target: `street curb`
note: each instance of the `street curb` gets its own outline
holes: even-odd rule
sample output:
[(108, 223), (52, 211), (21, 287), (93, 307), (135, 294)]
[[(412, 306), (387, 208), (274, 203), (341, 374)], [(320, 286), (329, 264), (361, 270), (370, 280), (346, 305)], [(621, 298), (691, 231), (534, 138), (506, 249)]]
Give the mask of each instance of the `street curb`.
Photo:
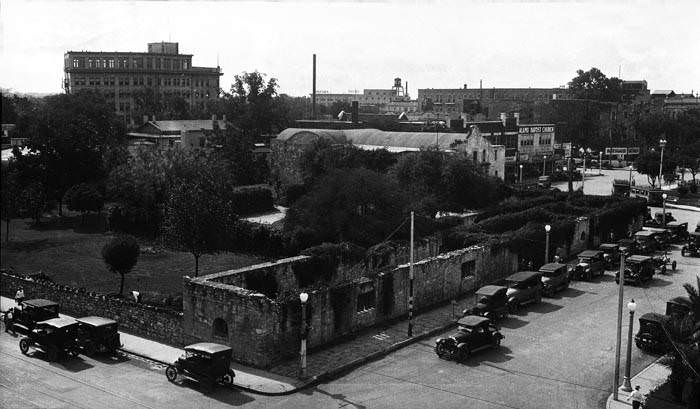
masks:
[[(657, 364), (666, 357), (666, 355), (662, 355), (647, 366), (641, 370), (633, 376), (631, 378), (630, 382), (634, 382), (635, 379), (647, 371), (652, 367)], [(610, 409), (612, 404), (616, 401), (613, 399), (613, 393), (610, 393), (606, 401), (605, 409)], [(622, 402), (618, 400), (617, 402), (620, 402), (631, 407), (631, 403)]]
[[(456, 321), (432, 329), (415, 336), (393, 344), (381, 350), (355, 360), (310, 378), (304, 383), (292, 389), (279, 392), (269, 392), (255, 389), (234, 383), (233, 386), (239, 389), (252, 393), (265, 396), (280, 396), (289, 395), (312, 386), (328, 381), (332, 380), (349, 371), (367, 363), (374, 361), (404, 347), (429, 337), (446, 330), (456, 325)], [(123, 348), (119, 348), (120, 351), (165, 365), (171, 365), (172, 363), (166, 362)]]

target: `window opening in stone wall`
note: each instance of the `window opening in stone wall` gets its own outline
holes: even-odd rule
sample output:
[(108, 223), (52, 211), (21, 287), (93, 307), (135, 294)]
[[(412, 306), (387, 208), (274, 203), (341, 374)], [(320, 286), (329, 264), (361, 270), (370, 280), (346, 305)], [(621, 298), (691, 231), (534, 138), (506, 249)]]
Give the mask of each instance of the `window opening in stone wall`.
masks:
[(461, 264), (461, 278), (464, 279), (474, 275), (475, 274), (476, 264), (475, 260), (470, 260)]
[(228, 338), (228, 329), (226, 321), (221, 318), (216, 318), (213, 323), (213, 336), (215, 337), (224, 338)]
[(360, 284), (360, 292), (357, 298), (357, 312), (363, 312), (375, 308), (376, 304), (376, 297), (375, 290), (373, 282), (368, 282)]

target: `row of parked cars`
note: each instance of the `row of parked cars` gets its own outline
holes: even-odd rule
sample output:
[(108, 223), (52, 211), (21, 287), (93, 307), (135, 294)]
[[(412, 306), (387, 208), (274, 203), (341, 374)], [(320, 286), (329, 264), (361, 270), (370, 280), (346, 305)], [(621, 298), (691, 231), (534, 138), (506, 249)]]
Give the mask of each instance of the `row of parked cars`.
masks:
[(92, 354), (99, 353), (105, 353), (114, 354), (121, 345), (117, 322), (107, 318), (91, 316), (76, 319), (64, 317), (59, 317), (59, 305), (52, 301), (44, 299), (33, 299), (24, 301), (18, 306), (12, 308), (5, 313), (4, 320), (6, 331), (22, 334), (19, 344), (20, 349), (23, 354), (27, 354), (30, 348), (36, 348), (42, 350), (50, 361), (55, 361), (64, 356), (76, 356), (82, 353)]
[[(596, 250), (586, 250), (578, 254), (578, 262), (575, 266), (559, 263), (547, 263), (537, 271), (522, 271), (506, 277), (504, 285), (488, 285), (476, 290), (476, 306), (463, 311), (464, 317), (459, 320), (457, 332), (449, 337), (437, 339), (435, 349), (439, 357), (461, 360), (467, 358), (472, 352), (486, 348), (499, 346), (504, 337), (494, 323), (498, 320), (518, 311), (523, 305), (540, 302), (543, 296), (552, 296), (558, 291), (568, 288), (572, 280), (591, 280), (595, 277), (603, 276), (606, 270), (619, 269), (621, 256), (625, 256), (624, 284), (639, 284), (649, 280), (657, 273), (666, 273), (667, 267), (676, 270), (676, 262), (670, 260), (668, 256), (653, 256), (653, 251), (666, 248), (671, 243), (688, 238), (687, 223), (676, 223), (661, 231), (653, 231), (645, 230), (638, 232), (630, 239), (621, 240), (617, 243), (604, 243)], [(616, 283), (620, 280), (618, 271), (616, 275)]]
[[(20, 351), (26, 355), (32, 347), (43, 351), (49, 361), (56, 361), (65, 357), (75, 357), (82, 353), (89, 355), (101, 353), (113, 355), (122, 347), (117, 321), (111, 319), (95, 316), (78, 318), (60, 317), (58, 303), (44, 299), (31, 299), (22, 302), (4, 313), (5, 331), (23, 335), (19, 342)], [(233, 350), (228, 346), (212, 343), (198, 343), (184, 347), (184, 354), (176, 361), (166, 368), (166, 378), (173, 383), (181, 376), (194, 379), (203, 384), (211, 385), (216, 383), (231, 385), (235, 376), (234, 372), (230, 367)]]

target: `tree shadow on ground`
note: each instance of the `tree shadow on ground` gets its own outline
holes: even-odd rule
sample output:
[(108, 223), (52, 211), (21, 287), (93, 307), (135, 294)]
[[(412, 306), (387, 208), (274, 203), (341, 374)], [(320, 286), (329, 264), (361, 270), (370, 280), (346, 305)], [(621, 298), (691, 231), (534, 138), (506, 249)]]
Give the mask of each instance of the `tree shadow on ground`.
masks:
[(316, 393), (321, 395), (325, 395), (333, 399), (338, 402), (338, 407), (349, 407), (361, 409), (366, 409), (366, 406), (355, 403), (351, 401), (343, 394), (339, 393), (333, 394), (318, 388), (317, 386), (312, 388), (303, 389), (300, 393), (305, 395), (312, 396)]
[(170, 383), (179, 387), (187, 387), (198, 390), (204, 395), (210, 398), (231, 406), (242, 406), (256, 400), (248, 395), (243, 393), (234, 386), (214, 385), (208, 385), (189, 378), (180, 376), (178, 380)]

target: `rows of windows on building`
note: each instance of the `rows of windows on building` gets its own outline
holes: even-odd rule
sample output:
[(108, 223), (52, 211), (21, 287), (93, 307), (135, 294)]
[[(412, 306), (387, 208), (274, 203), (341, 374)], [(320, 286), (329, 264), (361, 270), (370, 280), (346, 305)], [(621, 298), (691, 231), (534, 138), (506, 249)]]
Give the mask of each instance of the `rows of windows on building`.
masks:
[(186, 58), (141, 57), (74, 57), (72, 60), (72, 68), (91, 68), (95, 69), (99, 68), (110, 69), (141, 69), (164, 70), (188, 70), (190, 67), (190, 61)]

